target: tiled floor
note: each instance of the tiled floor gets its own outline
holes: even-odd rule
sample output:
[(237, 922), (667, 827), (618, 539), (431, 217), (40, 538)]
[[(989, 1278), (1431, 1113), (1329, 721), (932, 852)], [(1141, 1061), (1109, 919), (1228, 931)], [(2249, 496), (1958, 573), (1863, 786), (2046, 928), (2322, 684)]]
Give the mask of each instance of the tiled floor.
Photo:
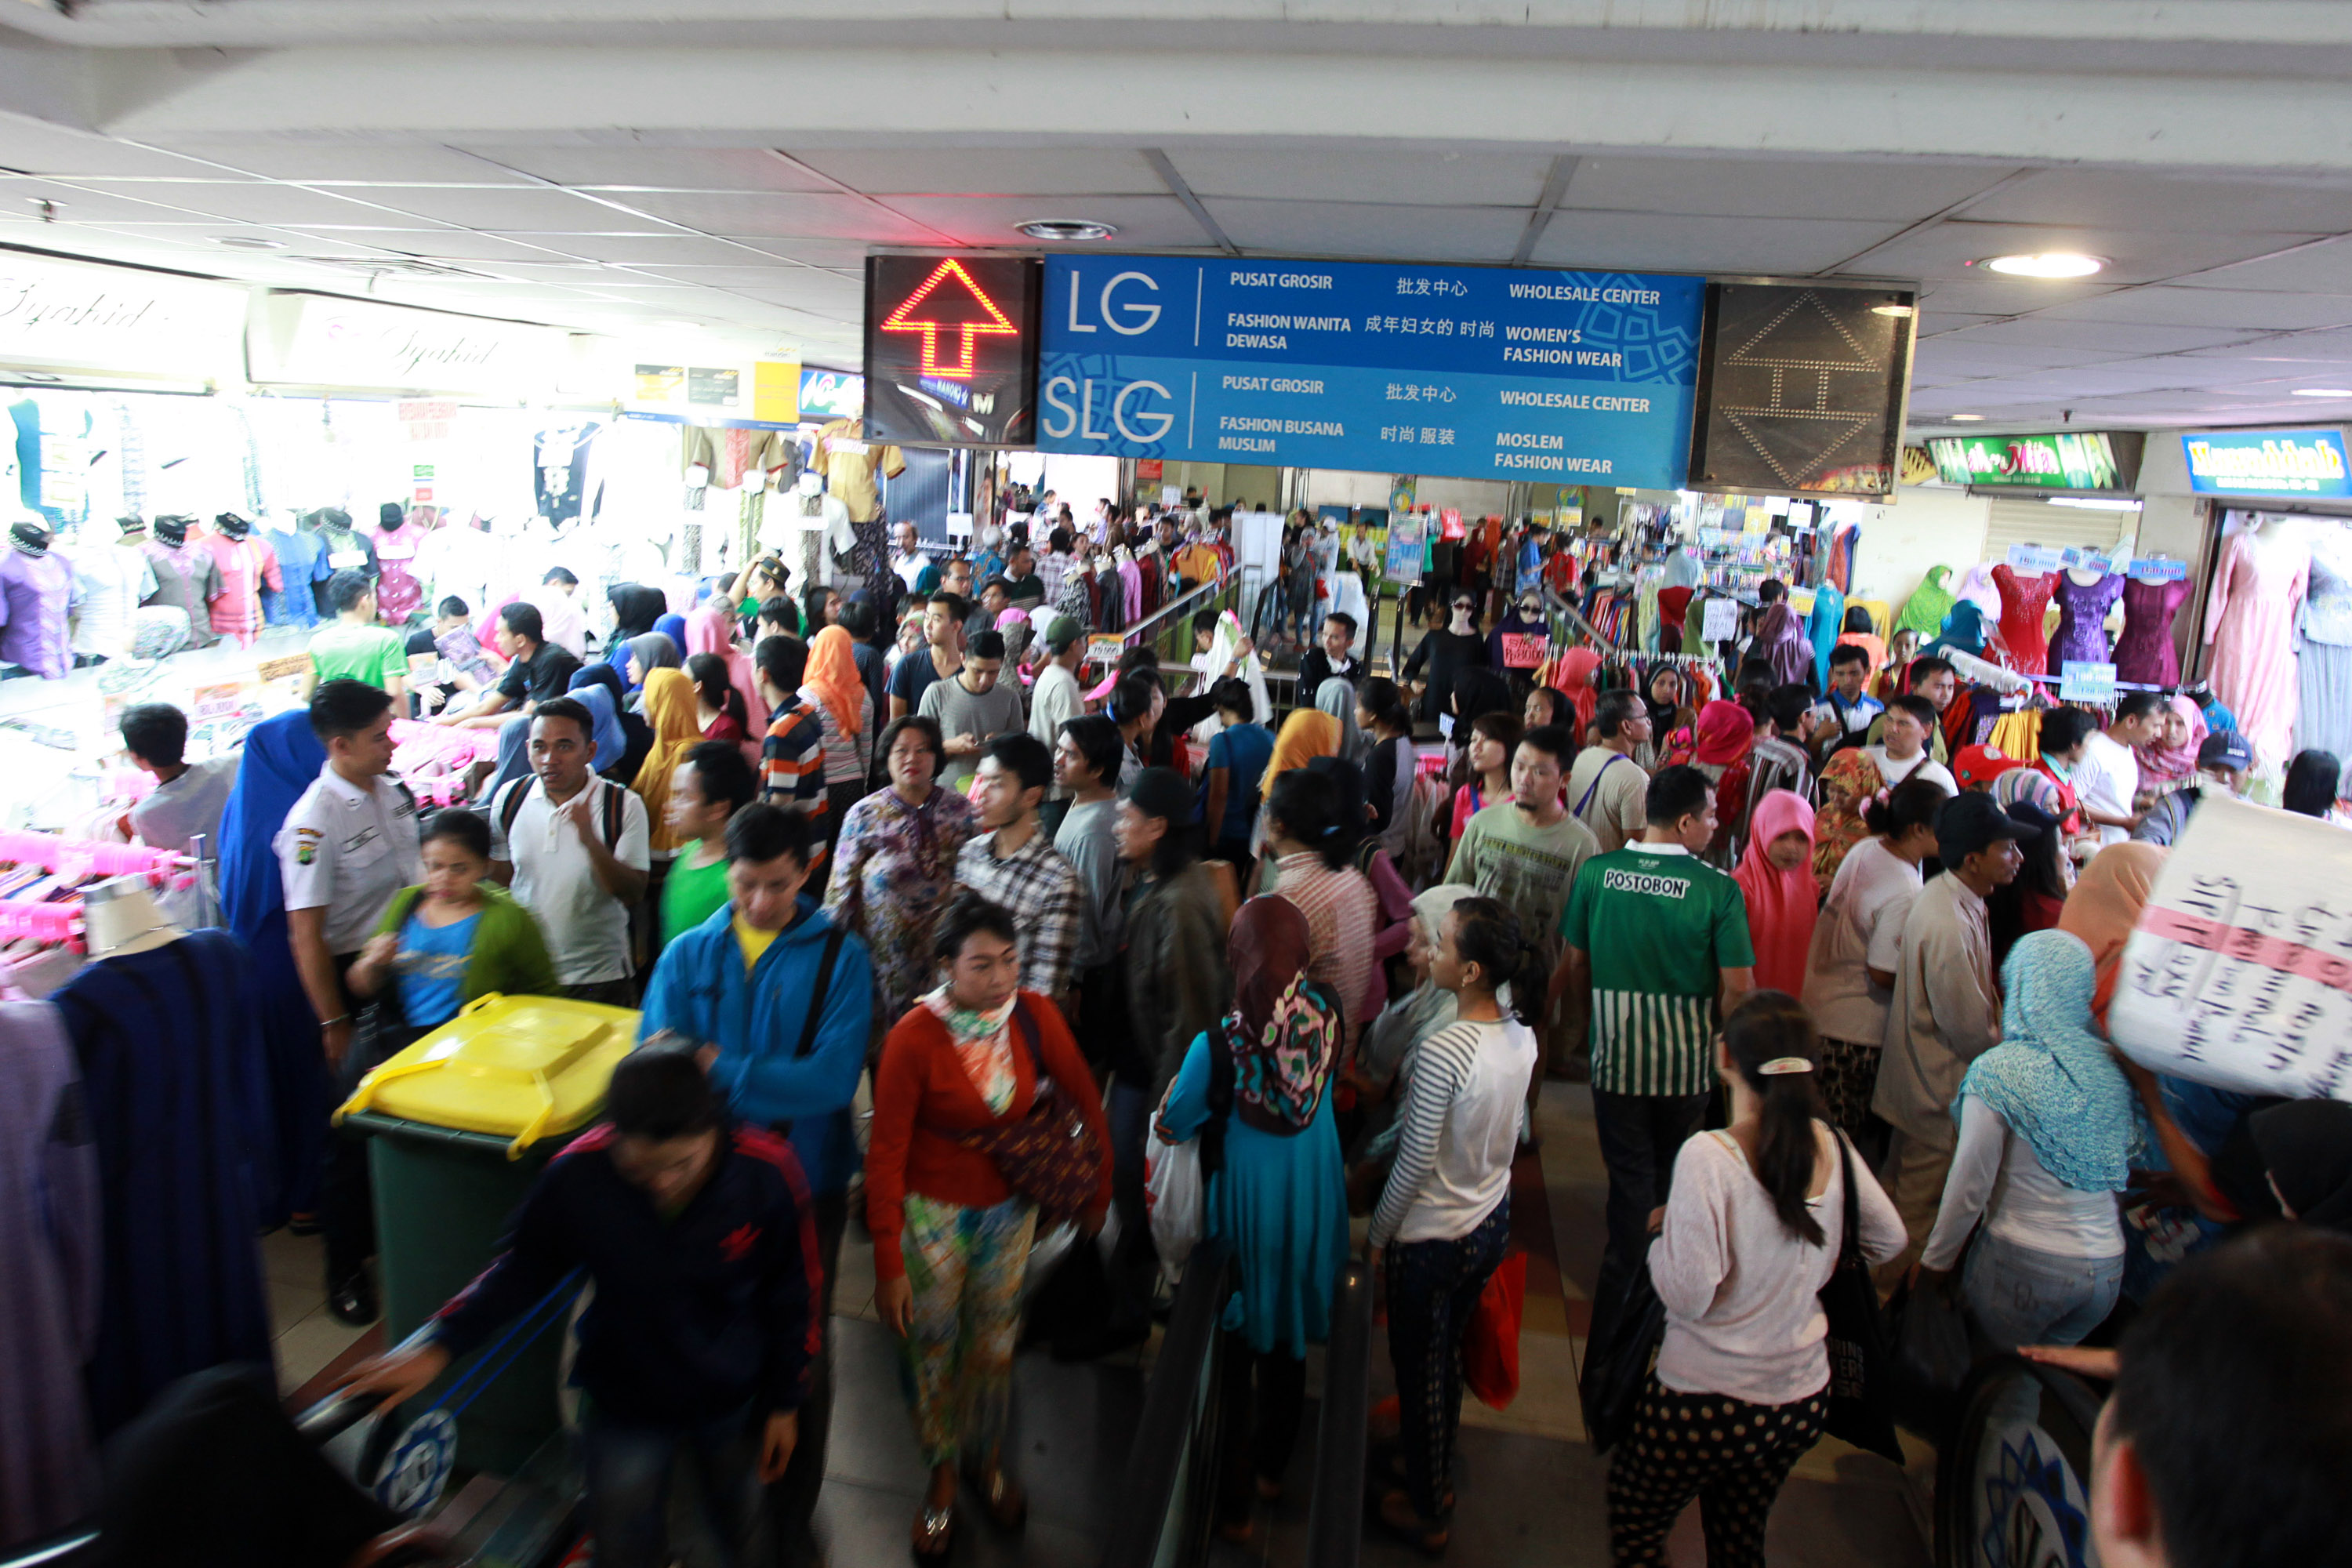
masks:
[(279, 1390), (288, 1395), (301, 1388), (369, 1331), (340, 1324), (326, 1310), (322, 1243), (318, 1237), (299, 1237), (280, 1229), (263, 1237), (262, 1249), (273, 1324)]

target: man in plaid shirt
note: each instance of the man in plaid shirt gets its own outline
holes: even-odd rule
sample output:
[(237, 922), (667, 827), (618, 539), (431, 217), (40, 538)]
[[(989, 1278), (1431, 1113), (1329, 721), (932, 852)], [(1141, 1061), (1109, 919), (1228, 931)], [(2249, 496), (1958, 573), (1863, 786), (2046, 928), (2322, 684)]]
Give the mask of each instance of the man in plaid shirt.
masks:
[(1012, 911), (1022, 933), (1020, 988), (1067, 1003), (1072, 989), (1076, 954), (1085, 916), (1085, 895), (1076, 870), (1043, 833), (1037, 814), (1053, 773), (1051, 753), (1041, 741), (1023, 730), (997, 736), (986, 744), (977, 772), (982, 833), (961, 847), (955, 881)]

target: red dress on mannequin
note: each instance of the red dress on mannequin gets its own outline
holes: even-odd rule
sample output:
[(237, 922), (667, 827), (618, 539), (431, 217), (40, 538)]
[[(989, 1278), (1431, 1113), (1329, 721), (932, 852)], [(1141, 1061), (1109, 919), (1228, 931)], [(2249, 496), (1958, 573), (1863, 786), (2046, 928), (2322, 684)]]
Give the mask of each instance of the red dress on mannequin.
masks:
[(1990, 575), (2002, 605), (1999, 625), (2003, 641), (2011, 654), (2016, 670), (2025, 674), (2048, 673), (2048, 647), (2044, 631), (2045, 615), (2058, 579), (2053, 574), (2022, 578), (2005, 563), (1993, 566)]

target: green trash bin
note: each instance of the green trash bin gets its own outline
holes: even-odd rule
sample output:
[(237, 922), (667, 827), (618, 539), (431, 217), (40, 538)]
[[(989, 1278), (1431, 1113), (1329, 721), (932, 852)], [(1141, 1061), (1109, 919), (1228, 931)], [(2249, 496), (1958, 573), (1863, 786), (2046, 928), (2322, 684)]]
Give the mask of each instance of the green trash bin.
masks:
[[(636, 1013), (561, 998), (487, 995), (369, 1073), (337, 1116), (344, 1129), (367, 1134), (377, 1237), (377, 1277), (387, 1346), (412, 1334), (490, 1264), (513, 1213), (550, 1159), (599, 1114), (613, 1066), (635, 1046)], [(551, 1325), (525, 1328), (501, 1348), (497, 1336), (409, 1404), (420, 1414), (478, 1363), (511, 1361), (488, 1384), (468, 1384), (470, 1402), (457, 1418), (457, 1464), (467, 1470), (513, 1475), (561, 1425), (558, 1374), (569, 1313), (550, 1311)]]

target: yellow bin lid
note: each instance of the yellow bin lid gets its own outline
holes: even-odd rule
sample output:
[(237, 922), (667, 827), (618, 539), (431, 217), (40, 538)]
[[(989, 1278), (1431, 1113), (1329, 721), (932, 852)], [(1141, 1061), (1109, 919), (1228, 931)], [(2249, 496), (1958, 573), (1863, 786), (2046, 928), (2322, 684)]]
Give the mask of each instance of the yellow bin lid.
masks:
[(467, 1005), (458, 1015), (368, 1073), (334, 1118), (366, 1110), (449, 1129), (508, 1137), (510, 1160), (535, 1141), (572, 1131), (589, 1122), (602, 1108), (612, 1070), (635, 1047), (639, 1015), (635, 1011), (557, 997), (488, 994)]

